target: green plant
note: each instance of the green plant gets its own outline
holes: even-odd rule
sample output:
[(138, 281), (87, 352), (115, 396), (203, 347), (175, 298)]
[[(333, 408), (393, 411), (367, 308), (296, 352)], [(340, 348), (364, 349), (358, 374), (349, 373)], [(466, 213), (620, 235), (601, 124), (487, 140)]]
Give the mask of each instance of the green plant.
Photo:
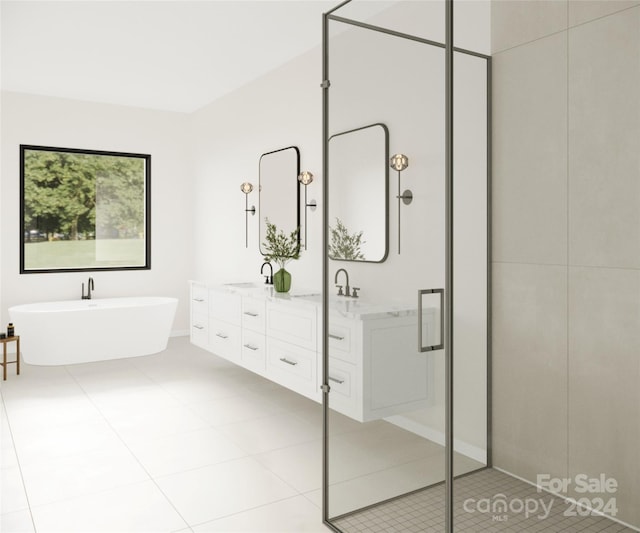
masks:
[(265, 218), (267, 230), (262, 247), (265, 252), (265, 260), (276, 263), (283, 270), (287, 262), (299, 259), (300, 255), (299, 232), (301, 228), (297, 228), (287, 236), (283, 230), (278, 230), (275, 224), (270, 223), (268, 218)]
[(366, 241), (362, 241), (363, 231), (351, 234), (339, 218), (336, 217), (336, 228), (330, 227), (331, 241), (329, 245), (329, 257), (333, 259), (358, 260), (364, 260), (365, 257), (360, 248)]

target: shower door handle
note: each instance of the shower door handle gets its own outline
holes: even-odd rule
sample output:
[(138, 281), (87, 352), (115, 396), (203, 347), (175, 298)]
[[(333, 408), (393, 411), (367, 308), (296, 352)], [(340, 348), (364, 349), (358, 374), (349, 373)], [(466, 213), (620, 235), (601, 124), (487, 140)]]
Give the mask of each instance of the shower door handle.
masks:
[[(418, 291), (418, 352), (425, 352), (437, 350), (444, 348), (444, 289), (422, 289)], [(423, 322), (423, 313), (422, 298), (424, 294), (439, 294), (440, 298), (440, 342), (436, 345), (430, 345), (424, 346), (423, 341), (423, 330), (422, 326)]]

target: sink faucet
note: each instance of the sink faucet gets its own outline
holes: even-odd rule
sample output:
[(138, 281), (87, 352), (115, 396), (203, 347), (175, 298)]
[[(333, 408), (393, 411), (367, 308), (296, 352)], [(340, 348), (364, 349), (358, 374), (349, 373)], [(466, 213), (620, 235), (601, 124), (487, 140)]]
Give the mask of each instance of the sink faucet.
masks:
[(264, 266), (268, 266), (270, 271), (270, 275), (266, 276), (265, 277), (265, 284), (268, 284), (273, 285), (273, 268), (270, 262), (267, 261), (262, 264), (261, 270), (261, 274), (263, 274)]
[[(337, 271), (336, 272), (334, 282), (339, 289), (338, 294), (339, 295), (343, 295), (348, 297), (351, 296), (349, 281), (349, 276), (346, 270), (347, 269), (342, 268)], [(338, 283), (338, 279), (340, 272), (344, 272), (346, 280), (346, 288), (344, 294), (343, 291), (343, 287), (344, 286), (336, 284)]]
[(82, 299), (91, 299), (92, 295), (91, 296), (91, 291), (94, 290), (94, 281), (92, 277), (89, 277), (87, 285), (87, 293), (85, 296), (85, 286), (83, 282), (82, 285)]

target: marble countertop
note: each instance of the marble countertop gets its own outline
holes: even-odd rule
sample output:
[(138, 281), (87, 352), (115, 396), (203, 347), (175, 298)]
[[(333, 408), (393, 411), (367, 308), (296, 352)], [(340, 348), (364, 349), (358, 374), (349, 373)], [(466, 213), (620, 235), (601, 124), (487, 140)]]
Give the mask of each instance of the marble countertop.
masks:
[[(329, 312), (334, 316), (359, 320), (366, 320), (396, 317), (413, 316), (417, 315), (417, 301), (409, 302), (374, 302), (364, 298), (355, 298), (333, 295), (329, 296)], [(298, 306), (315, 306), (319, 311), (322, 304), (322, 296), (320, 290), (293, 289), (287, 293), (277, 293), (271, 285), (249, 282), (241, 282), (239, 283), (217, 284), (204, 284), (210, 289), (228, 292), (237, 293), (243, 296), (262, 299), (273, 302), (285, 303)], [(434, 308), (425, 308), (423, 313), (428, 314), (437, 312)]]

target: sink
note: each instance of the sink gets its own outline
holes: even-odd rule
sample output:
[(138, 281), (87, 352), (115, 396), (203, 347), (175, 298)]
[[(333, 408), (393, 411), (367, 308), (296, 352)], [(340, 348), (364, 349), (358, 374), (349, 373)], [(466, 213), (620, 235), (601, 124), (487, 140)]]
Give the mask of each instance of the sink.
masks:
[(303, 293), (299, 294), (294, 294), (290, 295), (291, 298), (300, 299), (313, 302), (320, 303), (322, 302), (322, 294), (320, 293)]
[(255, 291), (268, 290), (273, 289), (273, 286), (268, 284), (257, 282), (236, 282), (232, 283), (227, 283), (223, 286), (240, 291)]

